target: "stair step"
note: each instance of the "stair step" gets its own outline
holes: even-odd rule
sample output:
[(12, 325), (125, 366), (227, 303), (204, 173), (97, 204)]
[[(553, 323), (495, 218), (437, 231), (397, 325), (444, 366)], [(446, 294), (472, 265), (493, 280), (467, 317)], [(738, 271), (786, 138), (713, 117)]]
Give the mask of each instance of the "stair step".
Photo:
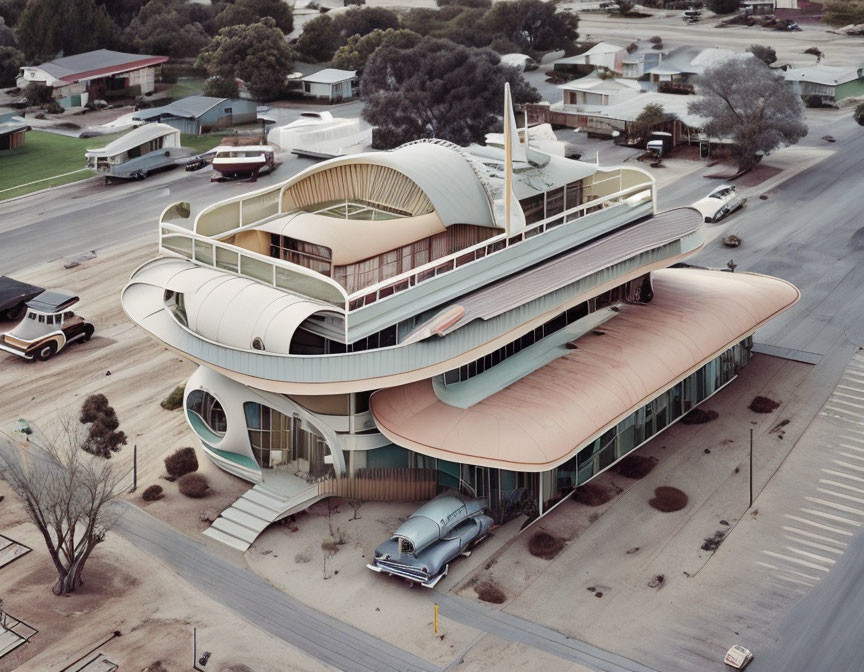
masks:
[(203, 532), (204, 535), (243, 552), (245, 552), (252, 545), (232, 535), (231, 535), (211, 527)]
[(244, 493), (242, 497), (259, 505), (272, 510), (276, 512), (280, 511), (284, 508), (285, 500), (276, 498), (254, 488)]
[(260, 518), (238, 509), (233, 505), (221, 513), (222, 517), (256, 531), (261, 532), (270, 524), (270, 520)]
[(248, 527), (239, 523), (232, 521), (220, 516), (213, 523), (211, 527), (227, 533), (247, 542), (251, 545), (259, 535), (260, 531)]
[(272, 522), (275, 517), (279, 515), (279, 511), (263, 506), (244, 497), (241, 497), (232, 504), (231, 508), (247, 513), (252, 516)]

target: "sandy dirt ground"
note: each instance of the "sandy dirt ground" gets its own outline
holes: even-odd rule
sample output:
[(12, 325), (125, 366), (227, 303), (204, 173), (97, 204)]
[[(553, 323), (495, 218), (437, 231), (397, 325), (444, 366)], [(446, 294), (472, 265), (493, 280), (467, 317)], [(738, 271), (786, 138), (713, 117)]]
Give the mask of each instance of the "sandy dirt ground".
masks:
[[(0, 527), (4, 534), (31, 547), (33, 551), (0, 570), (0, 581), (5, 607), (11, 615), (35, 627), (39, 632), (31, 640), (0, 660), (0, 672), (42, 672), (61, 669), (95, 648), (122, 669), (138, 672), (159, 659), (169, 672), (191, 669), (193, 627), (197, 628), (199, 652), (209, 650), (213, 653), (208, 666), (217, 672), (231, 665), (243, 663), (256, 672), (283, 672), (285, 666), (272, 661), (291, 660), (291, 669), (317, 672), (330, 669), (283, 642), (247, 624), (226, 608), (212, 601), (150, 557), (142, 555), (124, 541), (111, 534), (94, 552), (85, 570), (85, 586), (69, 597), (55, 597), (50, 589), (56, 576), (38, 531), (26, 519), (21, 505), (15, 500), (6, 484), (0, 481), (0, 493), (6, 496), (0, 506)], [(100, 646), (117, 629), (122, 635)]]

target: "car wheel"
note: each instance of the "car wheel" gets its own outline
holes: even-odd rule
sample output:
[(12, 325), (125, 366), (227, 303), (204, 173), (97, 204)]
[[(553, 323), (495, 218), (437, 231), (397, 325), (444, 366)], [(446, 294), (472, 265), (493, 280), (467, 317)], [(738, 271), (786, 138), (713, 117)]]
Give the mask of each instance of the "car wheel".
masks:
[(90, 323), (84, 325), (84, 335), (82, 340), (85, 342), (89, 341), (94, 333), (95, 329)]
[(21, 304), (15, 307), (6, 310), (3, 314), (3, 319), (7, 321), (16, 321), (24, 314), (25, 310), (24, 304)]
[(55, 355), (57, 351), (57, 347), (56, 343), (52, 341), (40, 347), (37, 351), (36, 358), (40, 361), (46, 361), (50, 359)]

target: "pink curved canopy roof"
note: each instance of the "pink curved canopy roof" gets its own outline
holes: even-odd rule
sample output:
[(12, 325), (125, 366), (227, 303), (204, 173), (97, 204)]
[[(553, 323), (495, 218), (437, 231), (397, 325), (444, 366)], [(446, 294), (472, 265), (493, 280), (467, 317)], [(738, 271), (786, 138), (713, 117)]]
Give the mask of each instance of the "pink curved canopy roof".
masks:
[(378, 391), (372, 396), (372, 412), (380, 430), (393, 442), (420, 453), (448, 460), (525, 471), (545, 471), (565, 461), (580, 447), (719, 354), (798, 301), (800, 293), (792, 284), (767, 276), (696, 269), (667, 269), (654, 272), (654, 300), (646, 306), (626, 305), (602, 327), (603, 335), (588, 334), (577, 341), (578, 347), (466, 410), (449, 405), (437, 398), (431, 379)]

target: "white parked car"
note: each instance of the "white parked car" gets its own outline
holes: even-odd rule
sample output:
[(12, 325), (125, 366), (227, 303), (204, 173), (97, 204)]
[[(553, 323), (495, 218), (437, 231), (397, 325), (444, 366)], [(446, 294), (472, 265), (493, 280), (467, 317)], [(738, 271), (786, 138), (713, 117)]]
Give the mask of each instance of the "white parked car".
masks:
[(725, 664), (739, 670), (743, 669), (753, 660), (754, 656), (750, 650), (738, 645), (733, 645), (727, 652), (724, 659)]
[(737, 189), (734, 185), (724, 184), (714, 189), (705, 197), (695, 202), (693, 205), (703, 216), (705, 222), (718, 222), (725, 217), (741, 207), (745, 204), (746, 200), (741, 198), (737, 193)]

